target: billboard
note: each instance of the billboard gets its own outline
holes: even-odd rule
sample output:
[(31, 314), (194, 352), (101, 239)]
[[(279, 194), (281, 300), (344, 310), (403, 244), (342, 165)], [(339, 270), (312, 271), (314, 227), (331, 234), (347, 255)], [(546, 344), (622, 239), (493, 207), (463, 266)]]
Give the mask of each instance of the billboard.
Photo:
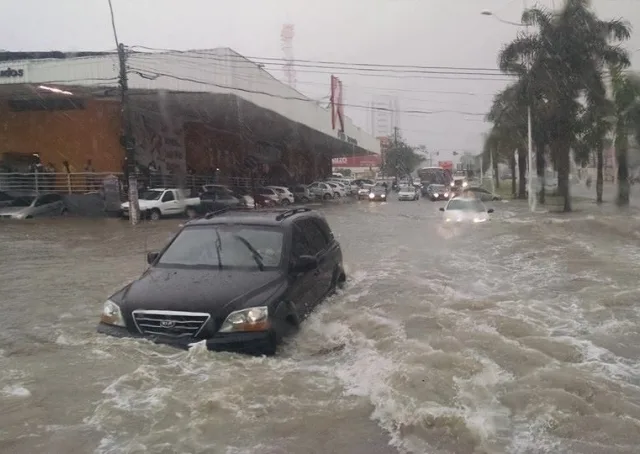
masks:
[(453, 161), (438, 161), (438, 167), (443, 168), (443, 169), (452, 171), (453, 169)]
[(332, 159), (332, 166), (335, 168), (346, 168), (369, 167), (379, 167), (381, 164), (381, 159), (380, 155), (366, 155), (362, 156), (337, 157)]

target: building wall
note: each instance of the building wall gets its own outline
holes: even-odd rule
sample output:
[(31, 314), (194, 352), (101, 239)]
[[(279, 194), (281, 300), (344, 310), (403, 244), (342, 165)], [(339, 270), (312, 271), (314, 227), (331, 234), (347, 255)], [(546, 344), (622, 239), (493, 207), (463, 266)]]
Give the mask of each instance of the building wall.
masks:
[(91, 159), (96, 172), (121, 172), (124, 152), (119, 142), (119, 137), (121, 132), (120, 107), (119, 103), (115, 102), (87, 100), (85, 110), (11, 112), (7, 101), (3, 99), (0, 103), (0, 154), (8, 152), (28, 155), (38, 153), (43, 164), (52, 163), (57, 171), (64, 171), (63, 160), (69, 162), (71, 172), (83, 172), (87, 159)]
[[(128, 65), (137, 70), (129, 75), (129, 86), (131, 90), (164, 90), (182, 92), (203, 92), (233, 94), (258, 106), (271, 110), (293, 121), (298, 122), (326, 135), (330, 139), (336, 141), (342, 140), (331, 124), (331, 111), (322, 106), (320, 102), (315, 102), (293, 88), (281, 82), (259, 66), (229, 48), (219, 48), (206, 51), (154, 53), (134, 53), (129, 56)], [(114, 80), (110, 85), (115, 88), (118, 75), (118, 60), (116, 54), (89, 57), (16, 61), (11, 63), (11, 68), (22, 71), (22, 76), (1, 80), (0, 85), (13, 84), (49, 84), (53, 81), (67, 81), (55, 86), (96, 86), (99, 81)], [(345, 117), (345, 135), (357, 141), (360, 147), (370, 152), (379, 153), (380, 147), (376, 139), (354, 124), (350, 118)], [(330, 85), (330, 75), (326, 75), (327, 90)], [(164, 77), (156, 77), (160, 73)]]

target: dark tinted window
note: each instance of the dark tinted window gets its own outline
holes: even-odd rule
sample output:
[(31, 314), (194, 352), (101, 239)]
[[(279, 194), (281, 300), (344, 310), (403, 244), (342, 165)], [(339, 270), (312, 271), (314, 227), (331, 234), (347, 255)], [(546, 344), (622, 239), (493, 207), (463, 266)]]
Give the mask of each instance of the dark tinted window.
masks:
[(315, 255), (315, 253), (309, 244), (305, 235), (303, 231), (304, 227), (299, 222), (295, 223), (293, 228), (292, 243), (292, 252), (291, 254), (294, 259), (303, 255)]
[(162, 202), (166, 202), (176, 200), (172, 191), (168, 191), (163, 195), (162, 200)]
[(328, 239), (325, 235), (322, 230), (315, 221), (311, 219), (306, 219), (308, 220), (301, 221), (300, 225), (302, 226), (305, 236), (313, 254), (314, 255), (325, 249), (328, 243)]
[(0, 201), (8, 201), (13, 199), (12, 197), (7, 194), (3, 192), (0, 192)]

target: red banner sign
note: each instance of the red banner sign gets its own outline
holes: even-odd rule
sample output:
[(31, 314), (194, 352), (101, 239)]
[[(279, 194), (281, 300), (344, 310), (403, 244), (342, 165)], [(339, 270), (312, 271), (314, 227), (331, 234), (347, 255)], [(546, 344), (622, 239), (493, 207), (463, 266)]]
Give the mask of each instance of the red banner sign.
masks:
[(438, 164), (439, 167), (446, 170), (452, 170), (453, 168), (453, 162), (451, 161), (439, 161)]
[(352, 167), (379, 167), (381, 164), (381, 157), (378, 155), (365, 155), (363, 156), (337, 157), (332, 159), (332, 166), (335, 167), (351, 168)]

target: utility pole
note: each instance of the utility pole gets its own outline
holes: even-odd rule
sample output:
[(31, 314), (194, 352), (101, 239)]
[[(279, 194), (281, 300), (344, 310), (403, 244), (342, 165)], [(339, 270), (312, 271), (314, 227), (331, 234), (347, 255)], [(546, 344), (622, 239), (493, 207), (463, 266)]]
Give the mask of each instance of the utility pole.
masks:
[(398, 173), (398, 160), (399, 156), (398, 149), (398, 126), (394, 127), (394, 140), (395, 160), (395, 176), (397, 179)]
[(120, 138), (120, 142), (125, 151), (125, 159), (126, 163), (125, 174), (125, 178), (128, 182), (129, 213), (131, 225), (136, 225), (139, 221), (140, 217), (135, 162), (135, 140), (133, 136), (131, 113), (128, 94), (128, 81), (126, 67), (126, 54), (124, 45), (118, 41), (117, 30), (115, 24), (115, 19), (111, 0), (108, 0), (110, 11), (113, 33), (118, 53), (119, 65), (119, 82), (121, 90), (122, 134)]
[(138, 224), (140, 218), (136, 172), (135, 149), (135, 140), (133, 135), (131, 111), (128, 93), (128, 80), (126, 68), (126, 54), (124, 44), (118, 43), (118, 53), (120, 69), (120, 74), (119, 81), (121, 88), (122, 129), (121, 143), (125, 150), (126, 162), (126, 170), (128, 182), (129, 210), (130, 221), (132, 225)]

